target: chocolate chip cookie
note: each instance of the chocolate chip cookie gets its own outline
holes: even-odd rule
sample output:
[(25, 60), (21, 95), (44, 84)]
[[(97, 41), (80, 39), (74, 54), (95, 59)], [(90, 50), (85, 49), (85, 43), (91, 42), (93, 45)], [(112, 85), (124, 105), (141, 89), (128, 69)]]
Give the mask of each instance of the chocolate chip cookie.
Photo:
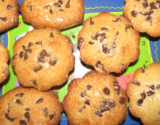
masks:
[(0, 0), (0, 32), (2, 32), (8, 29), (17, 25), (18, 23), (18, 0)]
[(11, 60), (12, 67), (16, 74), (19, 82), (23, 87), (33, 87), (39, 90), (43, 90), (44, 91), (48, 90), (52, 87), (55, 86), (59, 86), (63, 84), (68, 78), (68, 75), (70, 71), (74, 68), (75, 58), (72, 52), (73, 46), (72, 42), (71, 41), (68, 37), (61, 34), (59, 30), (52, 28), (45, 28), (43, 29), (35, 29), (29, 32), (23, 37), (17, 40), (14, 45), (13, 48), (13, 52), (14, 52), (13, 56)]
[(47, 27), (53, 27), (59, 29), (59, 30), (68, 28), (78, 24), (82, 23), (84, 15), (84, 0), (39, 0), (23, 0), (23, 1), (20, 5), (20, 11), (22, 15), (24, 21), (31, 24), (32, 26), (36, 28)]
[(90, 71), (85, 75), (81, 78), (79, 78), (72, 80), (68, 87), (68, 92), (63, 101), (63, 107), (67, 115), (67, 118), (70, 125), (112, 125), (110, 124), (116, 125), (120, 124), (124, 121), (126, 117), (127, 111), (126, 105), (128, 100), (125, 91), (121, 89), (116, 79), (113, 75), (107, 74), (101, 74), (95, 71)]
[(9, 56), (9, 52), (7, 48), (8, 47), (6, 47), (0, 43), (0, 83), (2, 83), (5, 79), (6, 81), (7, 76), (8, 78), (9, 72), (8, 64)]
[(87, 64), (93, 66), (98, 72), (105, 73), (115, 72), (116, 73), (120, 73), (127, 69), (130, 63), (135, 61), (138, 59), (139, 55), (139, 47), (140, 37), (139, 32), (138, 32), (131, 27), (131, 23), (129, 19), (124, 16), (116, 16), (106, 11), (102, 11), (98, 16), (91, 17), (85, 20), (83, 24), (82, 30), (79, 32), (78, 37), (78, 45), (80, 49), (80, 53), (82, 61)]
[(160, 0), (125, 0), (126, 4), (125, 2), (124, 11), (124, 15), (128, 17), (131, 21), (132, 25), (137, 31), (141, 32), (145, 32), (151, 36), (153, 37), (157, 37), (160, 36)]
[(42, 92), (37, 90), (33, 88), (29, 88), (17, 87), (0, 97), (0, 118), (1, 124), (6, 125), (12, 124), (13, 125), (36, 125), (34, 124), (43, 125), (56, 125), (59, 123), (61, 116), (62, 110), (63, 112), (62, 104), (59, 102), (57, 94), (52, 91)]
[(144, 66), (135, 71), (133, 80), (127, 85), (127, 94), (130, 100), (129, 105), (129, 109), (132, 114), (136, 117), (140, 118), (143, 124), (146, 125), (159, 125), (160, 123), (160, 83), (160, 62), (155, 62), (148, 66), (149, 67)]

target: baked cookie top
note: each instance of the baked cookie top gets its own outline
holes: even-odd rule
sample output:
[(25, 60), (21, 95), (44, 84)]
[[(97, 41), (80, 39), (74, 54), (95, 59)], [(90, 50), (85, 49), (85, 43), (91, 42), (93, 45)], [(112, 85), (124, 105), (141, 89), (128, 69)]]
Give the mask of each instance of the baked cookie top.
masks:
[(129, 109), (132, 114), (136, 117), (140, 118), (144, 125), (159, 125), (160, 123), (160, 83), (160, 62), (156, 62), (154, 63), (153, 63), (147, 67), (145, 67), (145, 66), (135, 71), (133, 80), (127, 85), (127, 94), (130, 100), (129, 105)]
[(135, 61), (138, 59), (139, 55), (139, 48), (140, 36), (138, 32), (134, 30), (131, 26), (131, 22), (124, 16), (116, 16), (106, 11), (102, 11), (98, 16), (91, 17), (85, 20), (83, 24), (82, 30), (79, 32), (78, 37), (78, 45), (80, 49), (80, 55), (83, 62), (94, 67), (98, 72), (104, 73), (108, 73), (113, 72), (120, 73), (126, 69), (127, 69), (130, 63)]
[(56, 94), (52, 91), (42, 92), (37, 90), (33, 88), (29, 88), (17, 87), (7, 93), (1, 97), (0, 98), (0, 118), (1, 124), (6, 125), (10, 124), (15, 125), (36, 125), (34, 124), (43, 125), (56, 125), (59, 123), (61, 116), (62, 111), (63, 111), (61, 103), (59, 102), (57, 94)]
[(17, 40), (13, 46), (13, 50), (14, 54), (11, 60), (11, 63), (14, 70), (17, 76), (18, 80), (23, 87), (34, 87), (38, 89), (39, 90), (48, 90), (52, 87), (55, 86), (59, 86), (63, 84), (68, 78), (68, 75), (70, 71), (74, 68), (75, 58), (73, 54), (72, 53), (73, 45), (71, 41), (68, 37), (61, 34), (59, 30), (52, 28), (46, 28), (44, 29), (35, 29), (29, 32), (23, 37)]
[(127, 97), (124, 90), (121, 89), (116, 79), (113, 75), (107, 74), (101, 74), (95, 71), (89, 71), (83, 78), (79, 78), (72, 80), (68, 87), (68, 92), (66, 96), (64, 97), (63, 104), (64, 111), (66, 112), (68, 121), (70, 125), (99, 125), (97, 124), (104, 125), (117, 125), (121, 123), (125, 120), (127, 111), (126, 108), (127, 100), (128, 102)]
[(9, 72), (8, 64), (9, 56), (9, 52), (7, 48), (8, 47), (6, 47), (0, 43), (0, 83), (2, 83), (5, 79), (6, 81), (7, 76), (8, 78)]
[(18, 23), (18, 0), (0, 0), (0, 6), (1, 4), (0, 11), (0, 32), (2, 32), (12, 27), (17, 25)]
[(128, 17), (131, 21), (132, 25), (137, 31), (141, 32), (145, 32), (151, 36), (153, 37), (157, 37), (160, 36), (160, 0), (125, 0), (124, 13), (124, 15)]
[(31, 24), (32, 26), (36, 28), (47, 27), (52, 27), (56, 28), (60, 30), (82, 23), (84, 15), (84, 1), (82, 0), (33, 0), (23, 0), (23, 1), (20, 5), (20, 11), (22, 15), (24, 21)]

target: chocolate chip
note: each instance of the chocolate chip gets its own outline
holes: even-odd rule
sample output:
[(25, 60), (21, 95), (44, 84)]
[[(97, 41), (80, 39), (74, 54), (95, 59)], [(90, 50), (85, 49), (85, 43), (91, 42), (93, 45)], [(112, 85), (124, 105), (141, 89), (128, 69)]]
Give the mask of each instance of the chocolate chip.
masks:
[(153, 91), (155, 89), (154, 85), (152, 85), (148, 87), (151, 88)]
[(102, 114), (98, 111), (96, 111), (95, 114), (100, 117), (102, 117)]
[(17, 104), (22, 105), (23, 105), (23, 104), (20, 99), (17, 99), (16, 102)]
[(54, 6), (58, 7), (62, 7), (61, 6), (59, 3), (54, 3)]
[(7, 112), (5, 115), (5, 116), (7, 119), (13, 122), (16, 118), (11, 118)]
[(90, 25), (94, 25), (94, 23), (91, 17), (90, 19)]
[(127, 101), (126, 100), (124, 97), (120, 97), (119, 99), (119, 103), (122, 104), (123, 104)]
[(119, 18), (115, 19), (117, 20), (113, 20), (113, 22), (121, 22), (121, 19)]
[(78, 43), (79, 47), (81, 47), (81, 46), (84, 41), (84, 39), (83, 38), (79, 38)]
[(32, 50), (31, 49), (27, 49), (24, 51), (31, 53), (32, 53)]
[(41, 45), (42, 45), (42, 41), (38, 41), (34, 44)]
[(132, 83), (138, 86), (140, 86), (140, 83), (137, 81), (133, 81)]
[(85, 105), (78, 111), (81, 112), (83, 111), (83, 108), (84, 110), (86, 106)]
[(108, 100), (109, 106), (110, 107), (112, 108), (115, 107), (115, 101), (111, 99)]
[(70, 8), (70, 0), (68, 0), (67, 5), (66, 3), (66, 8)]
[(24, 52), (22, 51), (19, 53), (19, 57), (22, 58), (23, 58), (24, 54)]
[(72, 35), (72, 38), (75, 39), (76, 38), (75, 35)]
[(44, 8), (48, 9), (49, 8), (53, 8), (49, 5), (45, 6)]
[(19, 93), (14, 96), (20, 97), (23, 97), (24, 95), (24, 93)]
[(43, 68), (41, 64), (40, 66), (36, 66), (32, 69), (36, 72), (37, 72), (41, 70)]
[(26, 108), (25, 111), (30, 111), (30, 108)]
[(108, 87), (105, 87), (103, 90), (104, 94), (109, 95), (110, 93), (110, 89), (109, 91)]
[(53, 57), (51, 59), (50, 57), (49, 63), (51, 66), (55, 66), (57, 62), (57, 59)]
[(59, 11), (65, 11), (63, 9), (59, 9)]
[(137, 11), (136, 13), (133, 9), (133, 11), (131, 11), (131, 15), (134, 17), (138, 16), (137, 15)]
[(138, 104), (139, 106), (143, 103), (143, 99), (139, 99), (137, 102), (137, 106)]
[(105, 38), (105, 33), (102, 33), (101, 35), (100, 42), (104, 42), (103, 41), (106, 37)]
[(8, 20), (7, 17), (0, 17), (0, 21), (1, 20), (5, 22), (9, 21)]
[(101, 61), (97, 61), (95, 65), (96, 65), (96, 67), (101, 69), (105, 72), (107, 73), (107, 72), (104, 67)]
[(96, 33), (91, 36), (91, 37), (93, 40), (97, 40), (98, 34)]
[(145, 99), (146, 98), (146, 94), (144, 93), (139, 94), (141, 95), (142, 99)]
[(148, 91), (147, 94), (149, 96), (154, 95), (152, 94), (156, 94), (152, 91)]
[(63, 4), (62, 0), (58, 0), (58, 2), (61, 6)]
[(85, 102), (85, 104), (90, 106), (90, 100), (88, 98)]
[(49, 116), (50, 120), (51, 120), (55, 117), (56, 113), (54, 110), (54, 113), (50, 115)]
[(160, 84), (158, 84), (156, 88), (156, 89), (160, 89)]
[(49, 10), (50, 14), (53, 14), (53, 10), (51, 9)]
[(44, 63), (45, 61), (45, 56), (42, 57), (41, 55), (38, 59), (38, 62)]
[(106, 111), (110, 111), (110, 108), (109, 107), (101, 106), (100, 107), (100, 112), (102, 113)]
[(12, 59), (13, 62), (16, 61), (17, 54), (15, 54)]
[(91, 45), (96, 44), (93, 42), (89, 41), (90, 46)]
[(28, 122), (30, 121), (30, 113), (29, 112), (25, 112), (24, 116), (27, 118)]
[(107, 100), (105, 99), (103, 99), (99, 101), (99, 103), (102, 107), (103, 106), (107, 105)]
[(103, 54), (104, 52), (105, 54), (108, 53), (108, 49), (106, 44), (103, 44), (102, 47)]
[(143, 7), (144, 9), (148, 7), (148, 3), (143, 3)]
[(27, 60), (28, 59), (28, 55), (26, 51), (24, 55), (24, 60)]
[(48, 109), (46, 108), (43, 109), (44, 112), (44, 116), (47, 117), (48, 115)]
[(89, 90), (93, 87), (91, 85), (87, 85), (87, 90)]
[(12, 5), (8, 4), (7, 7), (8, 10), (11, 10), (12, 9)]
[(36, 86), (37, 86), (37, 81), (35, 80), (33, 80), (33, 85)]
[(43, 98), (39, 98), (35, 103), (36, 104), (42, 103), (43, 102)]
[(113, 41), (112, 48), (116, 48), (116, 43), (114, 42)]
[(132, 27), (131, 26), (127, 24), (125, 29), (126, 33), (128, 29)]
[(115, 35), (116, 36), (120, 35), (119, 34), (118, 30)]
[(104, 27), (102, 27), (101, 30), (104, 31), (108, 31), (108, 28)]
[(151, 10), (156, 9), (158, 8), (156, 7), (154, 2), (153, 2), (151, 3), (150, 4), (150, 8)]
[(115, 86), (119, 86), (119, 85), (117, 81), (114, 81), (113, 84)]
[(85, 90), (81, 93), (81, 97), (84, 97), (86, 94), (86, 90)]
[(27, 125), (27, 122), (24, 120), (20, 120), (19, 123), (21, 125)]
[(50, 38), (54, 38), (54, 36), (52, 32), (50, 34)]
[(146, 72), (145, 71), (145, 67), (146, 68), (144, 64), (142, 68), (142, 73)]

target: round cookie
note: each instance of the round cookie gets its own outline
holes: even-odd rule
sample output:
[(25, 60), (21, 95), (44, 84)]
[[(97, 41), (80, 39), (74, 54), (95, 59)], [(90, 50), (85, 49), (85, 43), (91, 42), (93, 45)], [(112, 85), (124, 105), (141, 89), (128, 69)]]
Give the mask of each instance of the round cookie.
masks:
[(63, 84), (68, 78), (68, 75), (70, 71), (74, 68), (75, 58), (72, 52), (73, 46), (72, 42), (71, 41), (68, 37), (61, 34), (59, 30), (52, 28), (47, 28), (43, 29), (35, 29), (29, 32), (23, 37), (17, 40), (13, 46), (13, 50), (14, 54), (11, 60), (12, 67), (16, 74), (19, 82), (23, 87), (33, 87), (39, 90), (45, 91), (50, 89), (51, 87), (55, 86), (59, 86)]
[(132, 114), (136, 117), (140, 118), (143, 124), (146, 125), (159, 125), (160, 123), (160, 83), (160, 62), (155, 62), (157, 63), (153, 63), (147, 67), (143, 66), (145, 67), (140, 68), (135, 71), (133, 80), (127, 85), (127, 94), (129, 98), (130, 102), (129, 103), (129, 109)]
[(68, 28), (78, 24), (82, 23), (84, 15), (84, 0), (33, 0), (22, 0), (24, 1), (20, 4), (20, 8), (19, 8), (22, 15), (24, 21), (31, 24), (32, 26), (36, 28), (47, 27), (53, 27), (59, 29), (59, 30)]
[(6, 81), (7, 76), (8, 78), (9, 72), (8, 64), (9, 56), (9, 52), (7, 48), (8, 47), (6, 47), (0, 43), (0, 83), (2, 83), (5, 79)]
[(131, 21), (133, 28), (140, 32), (145, 32), (151, 36), (154, 37), (159, 37), (160, 35), (160, 1), (158, 0), (125, 0), (124, 13), (124, 15), (128, 17)]
[(63, 101), (63, 108), (67, 115), (67, 118), (70, 125), (117, 125), (121, 123), (125, 120), (127, 112), (126, 103), (127, 105), (127, 97), (125, 91), (120, 88), (116, 79), (113, 75), (107, 74), (101, 74), (95, 71), (89, 71), (83, 78), (79, 78), (72, 80), (68, 87), (68, 92)]
[(140, 36), (138, 32), (134, 30), (131, 26), (131, 22), (124, 16), (116, 16), (106, 11), (102, 11), (98, 16), (91, 17), (85, 20), (83, 24), (82, 30), (79, 32), (78, 37), (78, 45), (80, 49), (80, 55), (83, 62), (94, 67), (96, 71), (103, 73), (109, 73), (111, 72), (120, 73), (127, 69), (130, 63), (135, 61), (138, 59), (139, 55), (139, 48)]
[(63, 112), (62, 104), (59, 102), (57, 94), (52, 91), (42, 92), (37, 90), (33, 88), (29, 88), (17, 87), (0, 97), (0, 118), (1, 124), (6, 125), (36, 125), (34, 124), (43, 125), (56, 125), (59, 123), (61, 116), (62, 110)]
[(2, 32), (8, 29), (17, 25), (18, 23), (18, 0), (0, 0), (0, 7), (1, 5), (0, 10), (0, 32)]

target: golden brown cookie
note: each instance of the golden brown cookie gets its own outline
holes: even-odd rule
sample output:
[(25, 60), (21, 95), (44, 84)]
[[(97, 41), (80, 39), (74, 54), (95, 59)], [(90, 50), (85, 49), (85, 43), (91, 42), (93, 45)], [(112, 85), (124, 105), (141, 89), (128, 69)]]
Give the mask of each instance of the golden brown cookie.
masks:
[(9, 56), (9, 52), (7, 48), (8, 47), (6, 47), (0, 43), (0, 83), (2, 83), (5, 79), (6, 81), (7, 76), (8, 78), (9, 72), (8, 64)]
[(0, 0), (0, 32), (2, 32), (8, 29), (17, 25), (18, 23), (18, 0)]
[(124, 16), (116, 16), (106, 11), (102, 11), (98, 16), (91, 17), (85, 20), (83, 24), (82, 30), (79, 32), (78, 37), (78, 43), (80, 50), (80, 55), (83, 62), (94, 67), (98, 72), (105, 73), (115, 72), (116, 73), (120, 73), (126, 69), (128, 68), (129, 64), (137, 60), (139, 56), (139, 48), (140, 36), (138, 32), (134, 30), (131, 26), (131, 22)]
[(82, 23), (84, 15), (84, 1), (82, 0), (33, 0), (23, 0), (23, 1), (20, 5), (20, 11), (22, 15), (24, 21), (31, 24), (32, 26), (36, 28), (47, 27), (53, 27), (59, 29), (59, 30), (68, 28), (78, 24)]
[(63, 107), (67, 115), (67, 118), (70, 125), (116, 125), (120, 124), (124, 121), (126, 117), (127, 111), (126, 105), (128, 100), (124, 90), (121, 89), (116, 79), (113, 75), (107, 74), (101, 74), (95, 71), (90, 71), (83, 77), (72, 80), (68, 87), (68, 92), (63, 101)]
[(130, 100), (129, 105), (129, 109), (132, 114), (136, 117), (140, 118), (143, 124), (146, 125), (159, 125), (160, 123), (160, 83), (160, 62), (157, 62), (153, 63), (147, 67), (143, 66), (145, 67), (140, 68), (135, 71), (133, 80), (127, 85), (127, 94)]
[(154, 37), (159, 37), (160, 35), (160, 0), (125, 0), (124, 13), (124, 15), (128, 17), (131, 21), (132, 25), (137, 31), (141, 32), (145, 32), (151, 36)]
[(13, 46), (13, 50), (14, 54), (11, 60), (11, 63), (14, 70), (17, 76), (18, 80), (23, 87), (32, 87), (45, 91), (50, 89), (51, 87), (55, 86), (59, 86), (65, 83), (65, 82), (68, 78), (69, 72), (74, 68), (75, 58), (72, 52), (73, 46), (72, 42), (71, 41), (68, 37), (61, 34), (59, 30), (52, 28), (47, 28), (43, 29), (35, 29), (29, 32), (23, 37), (17, 40)]
[(57, 94), (52, 91), (42, 92), (37, 90), (33, 88), (29, 88), (17, 87), (0, 97), (0, 124), (3, 125), (36, 125), (34, 124), (41, 125), (57, 125), (59, 122), (61, 118), (61, 114), (63, 110), (61, 103), (59, 102)]

